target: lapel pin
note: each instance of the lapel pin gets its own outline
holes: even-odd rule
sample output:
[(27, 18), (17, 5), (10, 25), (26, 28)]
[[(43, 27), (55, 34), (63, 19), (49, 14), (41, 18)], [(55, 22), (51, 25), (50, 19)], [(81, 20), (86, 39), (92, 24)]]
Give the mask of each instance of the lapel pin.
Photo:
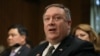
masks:
[(40, 54), (36, 54), (36, 56), (40, 56)]
[(63, 51), (63, 49), (59, 49), (59, 51)]
[(18, 52), (19, 55), (21, 52)]

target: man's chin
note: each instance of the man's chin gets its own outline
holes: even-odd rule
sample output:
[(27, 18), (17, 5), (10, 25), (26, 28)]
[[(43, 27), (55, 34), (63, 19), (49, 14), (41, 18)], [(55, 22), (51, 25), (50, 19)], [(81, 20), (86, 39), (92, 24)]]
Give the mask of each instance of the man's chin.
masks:
[(55, 40), (59, 38), (56, 36), (49, 36), (48, 39), (53, 40)]

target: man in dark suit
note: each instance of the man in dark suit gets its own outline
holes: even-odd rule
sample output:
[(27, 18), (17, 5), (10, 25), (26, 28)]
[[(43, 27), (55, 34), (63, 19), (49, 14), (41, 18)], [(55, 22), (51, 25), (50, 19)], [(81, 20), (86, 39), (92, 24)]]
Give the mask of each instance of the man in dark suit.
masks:
[(60, 4), (52, 4), (50, 5), (45, 8), (45, 12), (43, 16), (44, 30), (46, 37), (46, 41), (48, 42), (44, 42), (46, 43), (41, 44), (35, 48), (33, 49), (29, 55), (30, 56), (97, 56), (97, 54), (95, 52), (92, 44), (86, 41), (81, 40), (75, 37), (71, 36), (70, 32), (71, 26), (71, 18), (69, 9), (64, 6)]
[(27, 29), (23, 26), (19, 24), (17, 24), (10, 26), (8, 29), (8, 34), (7, 43), (8, 41), (9, 48), (4, 51), (1, 55), (2, 56), (27, 56), (30, 50), (31, 49), (27, 46), (26, 41), (27, 36), (28, 38), (28, 33)]

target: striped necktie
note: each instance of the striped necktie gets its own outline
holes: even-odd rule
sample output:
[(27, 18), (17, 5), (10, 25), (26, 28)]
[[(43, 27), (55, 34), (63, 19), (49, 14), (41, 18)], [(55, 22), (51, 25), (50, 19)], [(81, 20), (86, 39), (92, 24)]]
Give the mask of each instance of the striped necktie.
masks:
[(46, 55), (47, 56), (52, 56), (52, 51), (54, 50), (54, 46), (50, 46)]
[(15, 54), (15, 51), (11, 51), (11, 52), (10, 56), (15, 56), (16, 52)]

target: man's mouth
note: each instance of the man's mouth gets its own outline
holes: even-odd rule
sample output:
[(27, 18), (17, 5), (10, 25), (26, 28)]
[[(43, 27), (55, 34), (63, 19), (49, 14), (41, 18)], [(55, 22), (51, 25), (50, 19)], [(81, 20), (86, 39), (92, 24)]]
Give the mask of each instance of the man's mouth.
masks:
[(56, 28), (53, 28), (48, 30), (51, 32), (55, 32), (56, 30)]

